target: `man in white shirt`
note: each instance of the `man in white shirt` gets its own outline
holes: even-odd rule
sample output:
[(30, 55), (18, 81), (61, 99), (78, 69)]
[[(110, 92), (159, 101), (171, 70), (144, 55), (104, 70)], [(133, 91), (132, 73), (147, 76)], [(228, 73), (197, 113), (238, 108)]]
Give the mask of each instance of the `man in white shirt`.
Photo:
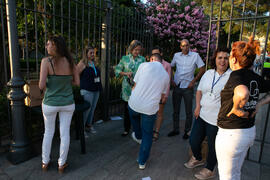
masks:
[[(173, 59), (171, 63), (171, 67), (176, 67), (176, 71), (174, 77), (173, 86), (174, 86), (172, 98), (173, 98), (173, 119), (174, 123), (173, 126), (173, 130), (168, 135), (169, 137), (174, 136), (179, 134), (179, 116), (182, 97), (184, 98), (185, 108), (186, 114), (185, 131), (182, 139), (188, 139), (189, 137), (187, 133), (190, 131), (192, 123), (192, 110), (193, 88), (196, 81), (200, 79), (203, 74), (205, 70), (205, 65), (198, 53), (189, 51), (189, 41), (185, 39), (181, 41), (180, 46), (182, 52), (175, 53)], [(197, 67), (200, 70), (194, 79), (194, 73)]]
[(153, 54), (150, 59), (151, 62), (146, 62), (141, 64), (138, 69), (137, 73), (135, 75), (134, 80), (135, 84), (128, 102), (128, 106), (130, 118), (133, 129), (132, 138), (141, 145), (140, 148), (139, 156), (137, 160), (139, 164), (139, 169), (144, 169), (151, 150), (152, 143), (153, 129), (154, 123), (156, 119), (156, 114), (159, 108), (159, 102), (165, 102), (166, 98), (165, 96), (169, 81), (169, 75), (165, 70), (161, 63), (162, 59), (159, 54)]

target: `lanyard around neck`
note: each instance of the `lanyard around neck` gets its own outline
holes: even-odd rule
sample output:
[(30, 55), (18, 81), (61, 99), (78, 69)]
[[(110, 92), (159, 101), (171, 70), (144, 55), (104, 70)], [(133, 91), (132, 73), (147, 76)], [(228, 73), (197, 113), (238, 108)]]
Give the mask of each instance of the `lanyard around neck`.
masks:
[(97, 76), (97, 72), (94, 64), (93, 61), (91, 65), (89, 61), (88, 63), (89, 67), (92, 67), (94, 69), (95, 73), (96, 77)]
[(211, 93), (213, 93), (213, 89), (214, 87), (221, 78), (223, 75), (223, 74), (220, 76), (219, 77), (215, 83), (215, 79), (216, 69), (214, 72), (214, 75), (211, 88)]

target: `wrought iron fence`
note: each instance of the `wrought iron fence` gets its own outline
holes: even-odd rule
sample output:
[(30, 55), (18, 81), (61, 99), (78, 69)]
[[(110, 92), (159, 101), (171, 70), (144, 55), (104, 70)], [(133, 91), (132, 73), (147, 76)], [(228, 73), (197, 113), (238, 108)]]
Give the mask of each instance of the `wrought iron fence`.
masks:
[[(106, 81), (105, 91), (108, 95), (103, 104), (111, 104), (111, 108), (108, 113), (113, 114), (117, 114), (121, 113), (121, 109), (117, 107), (116, 103), (120, 98), (120, 80), (110, 76), (113, 66), (117, 64), (122, 56), (126, 55), (128, 44), (134, 39), (140, 40), (144, 45), (144, 53), (148, 53), (152, 45), (152, 36), (150, 28), (145, 23), (145, 15), (138, 11), (135, 7), (129, 8), (113, 3), (112, 5), (110, 0), (25, 0), (16, 2), (16, 9), (19, 45), (19, 52), (21, 71), (24, 80), (39, 79), (39, 70), (41, 59), (47, 55), (45, 47), (49, 34), (56, 34), (61, 35), (65, 38), (71, 52), (76, 62), (81, 59), (83, 50), (86, 45), (91, 45), (95, 47), (97, 52), (97, 60), (106, 77), (103, 82)], [(4, 87), (10, 78), (10, 74), (8, 57), (10, 56), (7, 50), (8, 48), (6, 6), (5, 2), (1, 0), (0, 8), (1, 12), (1, 29), (0, 58), (1, 67), (0, 71), (1, 75), (1, 81), (0, 86)], [(2, 135), (10, 135), (11, 131), (11, 119), (0, 122), (0, 129), (4, 128), (8, 129), (9, 134), (0, 134), (0, 140)], [(104, 42), (106, 49), (102, 48)], [(108, 67), (105, 64), (109, 62)]]
[[(261, 41), (263, 51), (262, 52), (261, 57), (262, 65), (265, 61), (267, 47), (269, 38), (270, 20), (270, 13), (269, 9), (263, 12), (259, 12), (259, 8), (260, 8), (262, 4), (259, 0), (251, 1), (245, 1), (247, 0), (240, 1), (234, 0), (230, 0), (230, 10), (229, 14), (223, 14), (224, 10), (224, 2), (229, 2), (224, 0), (217, 1), (211, 0), (211, 4), (209, 32), (211, 32), (211, 28), (213, 23), (217, 25), (217, 33), (216, 46), (224, 44), (229, 48), (230, 48), (232, 42), (240, 40), (245, 39), (252, 35), (256, 39), (260, 38), (260, 43)], [(247, 159), (254, 162), (270, 165), (270, 161), (266, 153), (270, 151), (270, 128), (269, 121), (270, 105), (268, 105), (268, 108), (264, 110), (257, 115), (256, 120), (257, 133), (255, 143), (250, 149), (247, 156)], [(238, 36), (233, 39), (232, 32), (234, 28), (238, 26), (239, 29)], [(221, 32), (226, 28), (228, 28), (227, 37), (222, 39), (221, 38)], [(210, 44), (208, 44), (208, 51), (206, 64), (208, 64), (209, 54), (210, 48)], [(262, 26), (258, 32), (258, 25)], [(210, 34), (208, 42), (210, 42)], [(246, 7), (253, 7), (251, 8)], [(269, 2), (268, 5), (269, 8)]]

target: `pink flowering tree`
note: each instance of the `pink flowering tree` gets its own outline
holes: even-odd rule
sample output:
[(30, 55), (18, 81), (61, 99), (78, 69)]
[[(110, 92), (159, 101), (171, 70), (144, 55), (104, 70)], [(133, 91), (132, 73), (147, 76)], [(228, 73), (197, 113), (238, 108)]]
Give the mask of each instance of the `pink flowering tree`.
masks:
[[(148, 0), (145, 6), (145, 10), (147, 17), (147, 22), (152, 26), (155, 37), (155, 45), (159, 45), (164, 49), (165, 57), (167, 58), (171, 58), (175, 52), (180, 51), (179, 44), (182, 39), (187, 39), (190, 43), (190, 47), (191, 51), (198, 52), (202, 58), (202, 59), (206, 59), (208, 40), (208, 32), (209, 26), (208, 21), (204, 14), (202, 7), (198, 7), (194, 1), (186, 1), (176, 2), (172, 0)], [(211, 49), (215, 49), (215, 32), (216, 28), (213, 24), (211, 35)]]

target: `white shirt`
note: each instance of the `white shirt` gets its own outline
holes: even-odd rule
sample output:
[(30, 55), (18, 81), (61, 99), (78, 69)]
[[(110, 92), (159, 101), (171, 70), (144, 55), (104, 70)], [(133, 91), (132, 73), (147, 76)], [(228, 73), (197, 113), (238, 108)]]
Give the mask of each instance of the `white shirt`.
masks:
[(139, 113), (150, 115), (154, 114), (158, 111), (159, 107), (159, 103), (161, 99), (161, 95), (166, 93), (170, 79), (168, 74), (160, 62), (147, 62), (140, 64), (140, 65), (135, 75), (134, 80), (136, 84), (135, 88), (132, 90), (131, 95), (128, 102), (129, 107), (135, 111)]
[(174, 77), (174, 82), (178, 85), (180, 84), (179, 88), (187, 88), (189, 84), (194, 78), (194, 72), (197, 66), (199, 68), (205, 65), (198, 53), (189, 51), (190, 52), (186, 55), (182, 54), (182, 52), (175, 53), (173, 59), (171, 63), (171, 67), (177, 66), (176, 67), (176, 71)]
[[(217, 126), (217, 118), (219, 110), (221, 106), (220, 93), (221, 91), (224, 87), (227, 82), (231, 72), (230, 68), (223, 74), (221, 76), (213, 69), (209, 69), (211, 70), (206, 71), (202, 77), (199, 83), (197, 90), (202, 92), (202, 97), (200, 103), (201, 107), (199, 116), (200, 116), (203, 120), (212, 125)], [(213, 84), (214, 74), (215, 72), (215, 77), (213, 90), (211, 94), (211, 88)]]

